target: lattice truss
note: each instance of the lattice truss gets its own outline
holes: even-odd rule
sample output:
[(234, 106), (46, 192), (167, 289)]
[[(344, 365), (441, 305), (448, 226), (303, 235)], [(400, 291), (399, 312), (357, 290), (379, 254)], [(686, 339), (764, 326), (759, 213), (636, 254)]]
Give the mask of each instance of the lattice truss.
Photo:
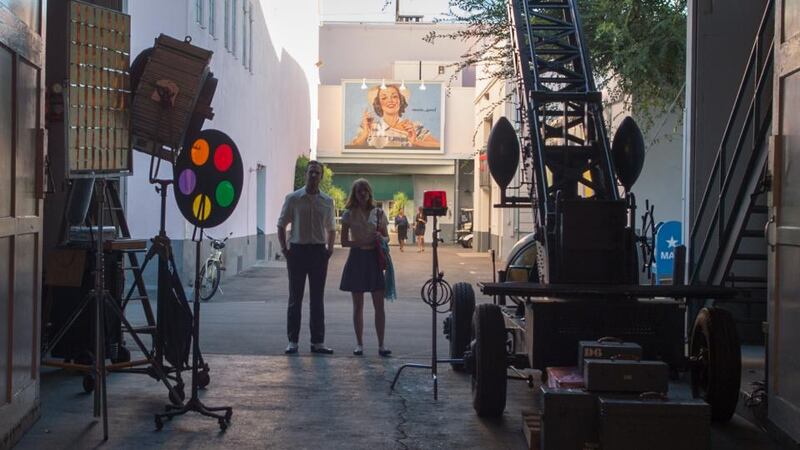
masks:
[(546, 202), (538, 201), (540, 212), (545, 216), (553, 211), (556, 193), (563, 198), (590, 197), (609, 199), (617, 197), (614, 178), (609, 156), (609, 146), (602, 115), (602, 97), (596, 90), (586, 52), (581, 41), (580, 25), (574, 0), (546, 1), (509, 0), (509, 11), (512, 22), (512, 38), (520, 101), (520, 116), (523, 134), (523, 169), (531, 166), (537, 199), (546, 198)]

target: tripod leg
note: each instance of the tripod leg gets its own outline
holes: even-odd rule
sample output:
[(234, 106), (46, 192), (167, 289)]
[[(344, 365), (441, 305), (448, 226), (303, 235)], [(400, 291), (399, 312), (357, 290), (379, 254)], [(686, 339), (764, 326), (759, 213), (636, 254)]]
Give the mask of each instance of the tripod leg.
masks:
[(43, 359), (60, 341), (66, 333), (72, 326), (79, 316), (85, 309), (92, 298), (92, 294), (87, 294), (84, 298), (79, 306), (73, 312), (54, 338), (48, 342), (42, 352)]
[(158, 378), (167, 388), (170, 394), (175, 398), (180, 398), (169, 382), (166, 373), (159, 361), (148, 352), (138, 335), (133, 329), (130, 323), (124, 315), (124, 313), (115, 302), (109, 301), (113, 312), (119, 317), (139, 348), (143, 353), (148, 361), (152, 364)]
[(107, 373), (105, 364), (106, 332), (106, 326), (104, 300), (109, 300), (108, 294), (104, 291), (101, 295), (103, 300), (98, 299), (99, 316), (102, 321), (98, 324), (99, 340), (100, 343), (98, 359), (100, 363), (99, 367), (100, 371), (99, 375), (100, 377), (99, 389), (101, 390), (101, 398), (104, 442), (108, 440), (108, 420), (107, 397)]

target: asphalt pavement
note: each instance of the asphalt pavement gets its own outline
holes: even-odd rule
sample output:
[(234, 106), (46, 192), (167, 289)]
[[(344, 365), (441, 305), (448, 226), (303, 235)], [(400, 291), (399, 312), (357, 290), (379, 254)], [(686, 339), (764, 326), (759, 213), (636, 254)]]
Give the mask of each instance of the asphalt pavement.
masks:
[[(212, 378), (208, 388), (200, 391), (200, 400), (211, 406), (228, 405), (234, 408), (230, 428), (221, 433), (216, 421), (191, 413), (168, 422), (157, 432), (153, 418), (168, 402), (166, 388), (145, 374), (111, 373), (108, 379), (109, 441), (102, 442), (102, 421), (92, 415), (93, 396), (83, 392), (80, 373), (46, 367), (41, 372), (42, 417), (17, 446), (21, 449), (112, 448), (136, 449), (143, 448), (184, 449), (188, 448), (395, 449), (481, 448), (504, 449), (527, 449), (522, 430), (521, 412), (536, 405), (535, 391), (524, 382), (509, 380), (506, 410), (500, 419), (479, 419), (472, 411), (470, 377), (440, 364), (437, 376), (439, 400), (434, 400), (433, 378), (430, 369), (406, 368), (393, 392), (388, 386), (403, 363), (430, 363), (433, 326), (431, 308), (420, 300), (420, 286), (433, 275), (430, 245), (420, 254), (412, 247), (401, 253), (392, 246), (399, 298), (387, 304), (386, 345), (394, 351), (391, 358), (378, 357), (371, 302), (365, 301), (364, 357), (353, 356), (352, 302), (349, 294), (338, 289), (347, 250), (337, 249), (330, 262), (325, 294), (326, 344), (334, 348), (334, 355), (316, 355), (309, 353), (308, 304), (304, 304), (299, 354), (289, 356), (282, 354), (287, 342), (285, 329), (288, 281), (283, 262), (267, 262), (236, 275), (227, 273), (220, 292), (201, 306), (200, 344)], [(450, 246), (440, 248), (440, 267), (448, 283), (490, 281), (493, 273), (490, 255)], [(737, 416), (731, 424), (713, 428), (713, 449), (773, 449), (762, 433)], [(441, 358), (448, 356), (448, 343), (441, 334), (443, 315), (436, 315), (437, 350)], [(140, 306), (132, 302), (125, 313), (134, 324), (144, 321)], [(476, 292), (478, 303), (492, 300)]]

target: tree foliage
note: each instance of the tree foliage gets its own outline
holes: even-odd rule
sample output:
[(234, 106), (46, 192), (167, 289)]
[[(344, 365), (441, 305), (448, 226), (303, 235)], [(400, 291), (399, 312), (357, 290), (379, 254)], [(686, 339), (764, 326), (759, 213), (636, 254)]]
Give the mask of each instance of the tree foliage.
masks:
[[(686, 0), (577, 0), (587, 49), (598, 87), (609, 93), (608, 102), (628, 101), (647, 126), (653, 117), (676, 106), (682, 109), (683, 103), (681, 93), (684, 87), (685, 71)], [(432, 32), (425, 38), (429, 43), (439, 39), (457, 39), (472, 42), (471, 47), (462, 57), (459, 66), (483, 64), (489, 70), (486, 76), (510, 79), (514, 77), (513, 62), (509, 38), (509, 21), (507, 15), (506, 0), (450, 0), (449, 20), (466, 24), (465, 29), (446, 33)]]
[(389, 216), (395, 216), (401, 211), (405, 211), (405, 208), (409, 200), (407, 195), (403, 191), (397, 192), (393, 196), (393, 202), (392, 207), (390, 211)]

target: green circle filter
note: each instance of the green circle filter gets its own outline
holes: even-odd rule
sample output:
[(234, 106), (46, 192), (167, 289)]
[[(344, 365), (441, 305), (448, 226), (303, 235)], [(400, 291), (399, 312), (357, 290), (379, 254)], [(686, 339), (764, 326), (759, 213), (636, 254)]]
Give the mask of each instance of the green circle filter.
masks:
[(217, 185), (215, 196), (218, 204), (223, 207), (228, 207), (233, 201), (235, 197), (235, 193), (233, 185), (230, 181), (225, 180), (221, 182)]

